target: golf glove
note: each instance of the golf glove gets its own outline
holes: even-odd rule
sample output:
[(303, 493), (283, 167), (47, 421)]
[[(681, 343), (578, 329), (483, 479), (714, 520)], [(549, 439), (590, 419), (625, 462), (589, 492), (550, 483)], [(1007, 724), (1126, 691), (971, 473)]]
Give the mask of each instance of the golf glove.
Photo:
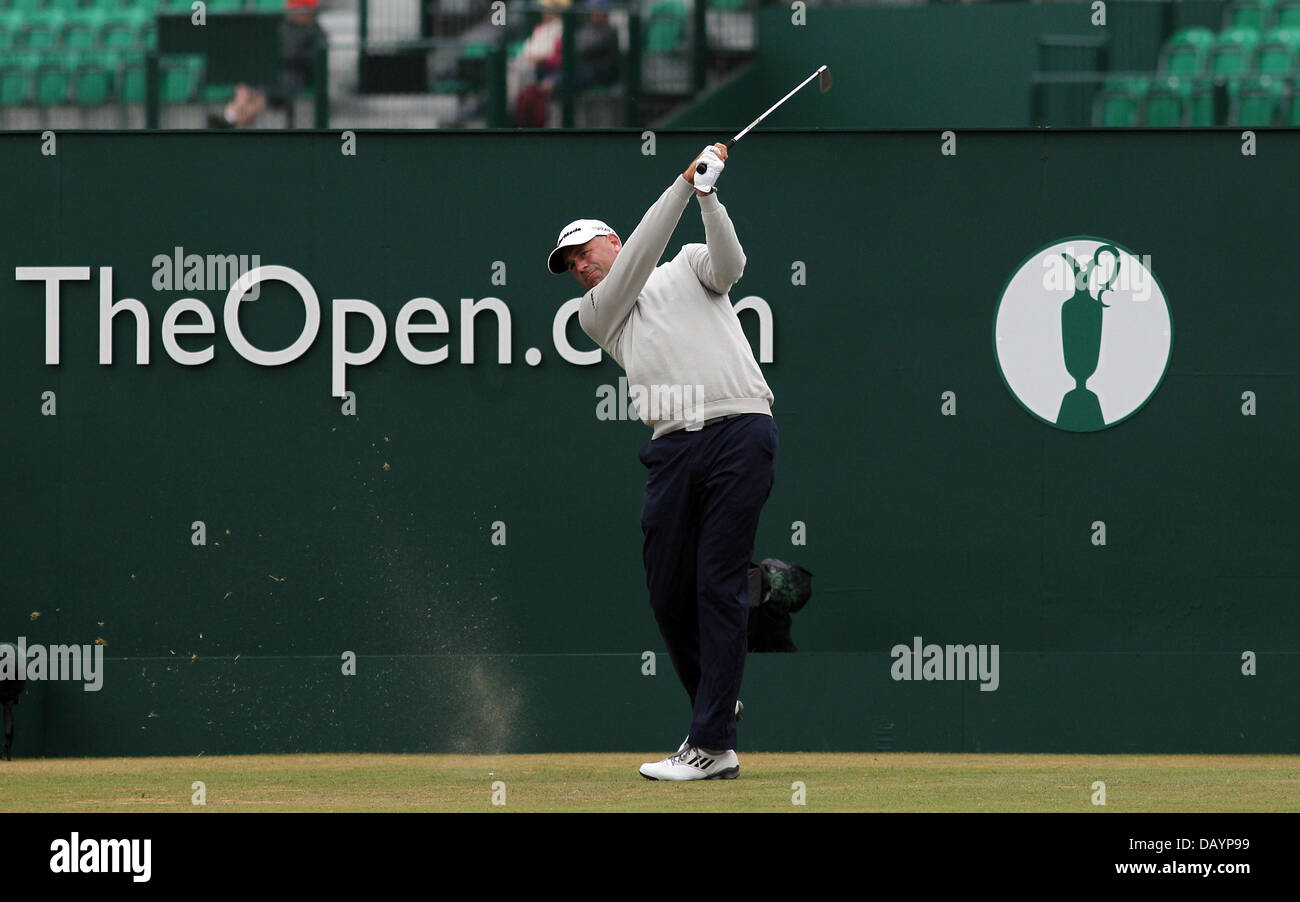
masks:
[(697, 171), (694, 176), (694, 189), (707, 193), (712, 192), (716, 181), (725, 165), (718, 156), (714, 147), (710, 145), (705, 148), (697, 164), (704, 163), (707, 167), (706, 171), (702, 174)]

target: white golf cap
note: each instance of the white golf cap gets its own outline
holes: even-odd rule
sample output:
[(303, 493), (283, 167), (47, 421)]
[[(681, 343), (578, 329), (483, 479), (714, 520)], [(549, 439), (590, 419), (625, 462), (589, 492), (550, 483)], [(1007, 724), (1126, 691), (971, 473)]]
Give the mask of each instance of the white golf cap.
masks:
[(560, 231), (557, 241), (557, 245), (548, 258), (548, 268), (552, 274), (562, 274), (568, 271), (560, 252), (567, 247), (583, 245), (597, 236), (612, 234), (614, 230), (605, 223), (599, 220), (583, 219), (571, 222)]

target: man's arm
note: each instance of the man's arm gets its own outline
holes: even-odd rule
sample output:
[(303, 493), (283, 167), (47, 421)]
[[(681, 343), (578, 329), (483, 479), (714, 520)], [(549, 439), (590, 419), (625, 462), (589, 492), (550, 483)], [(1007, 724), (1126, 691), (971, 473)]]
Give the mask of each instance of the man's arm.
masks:
[(706, 247), (695, 245), (688, 249), (688, 259), (701, 282), (711, 290), (719, 294), (725, 294), (740, 279), (746, 262), (746, 258), (725, 208), (717, 198), (715, 191), (698, 197), (706, 238)]
[(622, 328), (646, 282), (662, 255), (685, 206), (694, 190), (693, 185), (680, 176), (672, 184), (646, 213), (640, 223), (622, 246), (608, 273), (584, 298), (579, 311), (579, 322), (584, 331), (602, 347), (608, 349)]

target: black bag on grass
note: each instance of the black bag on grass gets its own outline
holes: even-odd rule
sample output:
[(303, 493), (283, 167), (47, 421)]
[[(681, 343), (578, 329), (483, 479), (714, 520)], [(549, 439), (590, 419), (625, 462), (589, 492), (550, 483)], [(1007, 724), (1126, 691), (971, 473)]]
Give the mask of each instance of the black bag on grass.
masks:
[(790, 635), (792, 622), (791, 615), (804, 607), (811, 598), (811, 572), (799, 565), (768, 558), (750, 566), (750, 600), (748, 646), (750, 652), (793, 652), (798, 650)]

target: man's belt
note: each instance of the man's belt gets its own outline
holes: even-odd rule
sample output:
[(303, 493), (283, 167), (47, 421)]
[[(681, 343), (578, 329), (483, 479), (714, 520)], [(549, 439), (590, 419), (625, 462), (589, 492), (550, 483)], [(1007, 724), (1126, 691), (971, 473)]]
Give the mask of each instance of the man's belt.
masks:
[(706, 420), (702, 423), (702, 427), (707, 427), (731, 419), (746, 415), (744, 414), (734, 414), (730, 415), (725, 415), (712, 418)]

